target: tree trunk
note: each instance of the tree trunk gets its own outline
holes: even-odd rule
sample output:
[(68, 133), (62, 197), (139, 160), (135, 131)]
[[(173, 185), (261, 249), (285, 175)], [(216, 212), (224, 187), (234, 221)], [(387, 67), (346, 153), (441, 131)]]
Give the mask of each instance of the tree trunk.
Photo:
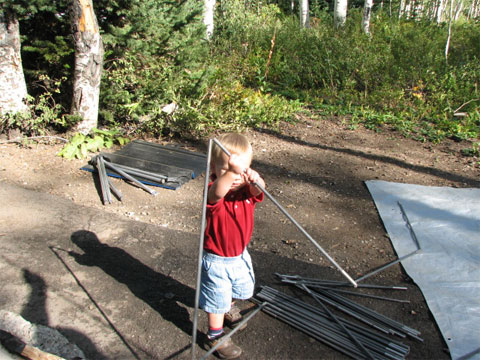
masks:
[(334, 5), (334, 24), (336, 28), (338, 28), (344, 26), (346, 21), (347, 11), (347, 7), (348, 3), (347, 0), (335, 0)]
[(449, 17), (448, 30), (448, 34), (445, 49), (445, 57), (447, 63), (448, 61), (448, 54), (451, 40), (452, 32), (453, 12), (453, 0), (450, 0), (450, 8)]
[(0, 114), (13, 113), (27, 110), (27, 106), (25, 101), (27, 97), (27, 90), (24, 76), (20, 50), (20, 42), (19, 23), (15, 16), (7, 11), (1, 10), (0, 13)]
[(364, 33), (368, 35), (370, 34), (370, 23), (371, 13), (373, 5), (373, 0), (365, 0), (364, 5), (363, 19), (362, 26)]
[(303, 28), (308, 28), (310, 27), (309, 10), (309, 1), (307, 0), (300, 0), (300, 26)]
[(206, 39), (210, 39), (213, 34), (214, 30), (214, 14), (215, 10), (216, 0), (205, 0), (204, 5), (205, 6), (204, 13), (204, 23), (206, 27)]
[(456, 5), (454, 18), (455, 22), (459, 20), (461, 13), (462, 15), (463, 7), (463, 1), (461, 0), (459, 0), (457, 4)]
[(83, 120), (77, 125), (76, 130), (82, 133), (87, 134), (94, 128), (98, 126), (98, 110), (101, 78), (102, 74), (104, 49), (96, 17), (94, 13), (92, 0), (73, 0), (72, 16), (73, 20), (73, 32), (75, 44), (75, 65), (73, 91), (73, 97), (71, 113), (75, 115), (80, 115)]
[(403, 13), (405, 5), (405, 0), (400, 0), (399, 10), (398, 14), (398, 18), (401, 19), (403, 17)]
[(478, 16), (479, 16), (478, 7), (478, 0), (473, 0), (470, 6), (467, 16), (468, 19), (472, 19)]
[(436, 14), (436, 20), (437, 24), (439, 24), (443, 21), (443, 17), (445, 5), (445, 1), (443, 0), (439, 0), (439, 1)]

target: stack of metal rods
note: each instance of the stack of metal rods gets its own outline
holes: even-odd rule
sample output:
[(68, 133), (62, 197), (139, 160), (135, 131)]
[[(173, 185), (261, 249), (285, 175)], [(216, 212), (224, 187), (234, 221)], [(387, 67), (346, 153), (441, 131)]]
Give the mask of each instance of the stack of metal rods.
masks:
[(99, 178), (102, 195), (102, 200), (104, 204), (112, 203), (111, 191), (115, 192), (114, 193), (119, 199), (121, 202), (122, 195), (113, 185), (108, 178), (106, 171), (105, 164), (103, 157), (99, 156), (92, 157), (91, 163), (96, 167)]
[[(407, 336), (423, 342), (423, 339), (419, 337), (420, 332), (357, 303), (335, 292), (335, 283), (331, 281), (308, 279), (297, 276), (290, 276), (277, 274), (281, 281), (292, 284), (305, 291), (318, 302), (328, 304), (336, 309), (345, 313), (368, 325), (373, 327), (387, 334), (391, 334), (399, 336), (403, 338)], [(399, 287), (389, 287), (372, 285), (370, 287), (384, 288), (396, 289), (402, 289)], [(330, 287), (324, 285), (329, 282)], [(320, 287), (320, 283), (325, 284)]]
[(306, 303), (296, 298), (280, 292), (265, 285), (255, 297), (267, 303), (262, 311), (290, 325), (337, 350), (355, 359), (405, 359), (409, 352), (409, 347), (384, 335), (375, 332), (338, 316), (334, 316), (329, 312)]
[(420, 332), (372, 310), (353, 301), (345, 297), (339, 295), (329, 290), (318, 290), (311, 293), (314, 298), (329, 304), (340, 310), (353, 316), (363, 322), (368, 323), (372, 326), (386, 333), (388, 333), (402, 337), (408, 336), (417, 340), (422, 341), (424, 340), (419, 337)]
[(156, 191), (151, 189), (135, 178), (135, 176), (155, 181), (159, 183), (163, 183), (167, 181), (167, 177), (124, 166), (107, 161), (101, 154), (93, 157), (90, 163), (96, 167), (99, 178), (102, 195), (103, 204), (112, 203), (112, 198), (111, 193), (112, 191), (121, 202), (122, 198), (122, 195), (109, 179), (106, 169), (107, 167), (127, 180), (134, 183), (152, 195), (157, 195)]
[(154, 182), (162, 184), (166, 182), (167, 178), (167, 176), (165, 176), (158, 174), (146, 171), (139, 169), (126, 166), (108, 161), (108, 165), (112, 165), (117, 169), (123, 170), (125, 172), (133, 176), (144, 178), (144, 179), (154, 181)]

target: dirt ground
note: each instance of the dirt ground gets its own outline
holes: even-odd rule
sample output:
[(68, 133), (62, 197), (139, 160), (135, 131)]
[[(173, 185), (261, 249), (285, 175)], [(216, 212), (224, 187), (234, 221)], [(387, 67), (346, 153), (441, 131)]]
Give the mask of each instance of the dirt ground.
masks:
[[(268, 190), (324, 249), (355, 278), (397, 258), (364, 181), (373, 179), (431, 186), (480, 187), (480, 159), (462, 156), (459, 150), (472, 146), (466, 142), (447, 141), (437, 146), (403, 138), (392, 132), (375, 132), (360, 128), (352, 132), (341, 120), (318, 120), (302, 119), (296, 124), (286, 124), (276, 131), (264, 130), (247, 132), (254, 148), (254, 168), (264, 177)], [(159, 189), (159, 196), (154, 196), (119, 179), (112, 180), (123, 195), (124, 200), (102, 205), (97, 182), (92, 174), (80, 169), (88, 160), (66, 160), (56, 156), (62, 144), (39, 144), (22, 145), (0, 141), (0, 186), (10, 184), (42, 194), (51, 194), (83, 207), (97, 210), (117, 218), (151, 225), (161, 231), (176, 231), (199, 236), (204, 177), (200, 176), (176, 190)], [(249, 248), (253, 259), (258, 284), (279, 287), (273, 273), (293, 274), (338, 280), (344, 279), (309, 241), (286, 219), (272, 202), (267, 199), (257, 207), (255, 231)], [(410, 359), (449, 359), (448, 350), (421, 293), (398, 264), (370, 278), (373, 284), (407, 286), (407, 291), (380, 295), (408, 299), (411, 303), (392, 303), (376, 300), (357, 300), (373, 309), (420, 331), (424, 342), (408, 339), (401, 340), (411, 347)], [(237, 343), (248, 349), (242, 359), (342, 359), (347, 357), (262, 313), (252, 320), (248, 330), (235, 337)], [(206, 152), (206, 142), (186, 143), (146, 139), (153, 142), (176, 144), (193, 151)], [(175, 358), (169, 350), (164, 353), (151, 351), (157, 355), (140, 358)], [(0, 236), (5, 234), (11, 225), (3, 222)], [(132, 327), (131, 331), (141, 334), (149, 330)], [(139, 243), (135, 251), (141, 253), (143, 243)], [(151, 251), (145, 242), (145, 252)], [(95, 359), (95, 354), (90, 351), (90, 358)], [(145, 328), (156, 324), (144, 323)], [(175, 277), (174, 271), (167, 276)], [(194, 260), (197, 254), (190, 254)]]

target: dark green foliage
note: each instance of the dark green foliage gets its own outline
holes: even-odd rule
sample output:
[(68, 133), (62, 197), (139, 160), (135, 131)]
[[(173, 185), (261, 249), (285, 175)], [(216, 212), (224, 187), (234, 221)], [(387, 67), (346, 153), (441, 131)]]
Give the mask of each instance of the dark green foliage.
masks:
[(70, 28), (70, 20), (68, 14), (68, 7), (71, 1), (63, 0), (52, 1), (48, 0), (9, 0), (19, 19), (22, 45), (22, 60), (28, 91), (31, 96), (38, 97), (48, 92), (54, 102), (68, 111), (70, 107), (74, 53), (73, 43)]
[(179, 102), (183, 97), (198, 96), (202, 89), (203, 76), (208, 70), (208, 66), (205, 62), (207, 51), (203, 38), (204, 30), (201, 20), (202, 9), (201, 3), (194, 1), (172, 2), (145, 1), (130, 1), (128, 11), (124, 10), (122, 21), (116, 23), (106, 23), (106, 30), (103, 36), (106, 52), (101, 94), (101, 116), (105, 124), (127, 124), (131, 127), (153, 131), (158, 127), (158, 132), (167, 131), (164, 124), (168, 115), (161, 111), (164, 106), (174, 101)]

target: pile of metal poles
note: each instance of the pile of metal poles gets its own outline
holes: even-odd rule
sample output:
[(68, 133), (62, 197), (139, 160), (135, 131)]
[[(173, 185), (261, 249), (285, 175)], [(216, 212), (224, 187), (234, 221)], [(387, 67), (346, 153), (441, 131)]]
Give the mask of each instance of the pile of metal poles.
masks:
[(151, 189), (135, 178), (135, 176), (160, 183), (164, 183), (168, 177), (157, 174), (149, 173), (142, 170), (129, 167), (107, 161), (102, 154), (92, 157), (90, 163), (96, 168), (99, 177), (103, 203), (105, 204), (112, 203), (111, 191), (121, 202), (122, 198), (122, 193), (116, 188), (108, 177), (106, 168), (108, 168), (120, 176), (121, 176), (127, 180), (132, 182), (152, 195), (157, 195), (157, 192)]
[[(309, 294), (319, 306), (313, 306), (297, 298), (283, 293), (270, 287), (265, 286), (255, 295), (256, 301), (267, 302), (262, 311), (304, 332), (310, 336), (355, 359), (404, 359), (409, 353), (409, 347), (401, 342), (393, 340), (389, 335), (395, 335), (404, 338), (408, 336), (417, 340), (424, 341), (419, 337), (420, 332), (363, 306), (345, 297), (338, 294), (338, 291), (350, 293), (337, 287), (352, 286), (348, 283), (324, 280), (277, 274), (283, 282), (292, 284)], [(345, 313), (357, 320), (354, 322), (334, 314), (326, 305)], [(369, 288), (396, 289), (403, 289), (405, 288), (359, 284), (359, 287)], [(391, 301), (405, 301), (374, 296), (373, 297)], [(373, 328), (373, 329), (360, 325), (359, 321)]]

